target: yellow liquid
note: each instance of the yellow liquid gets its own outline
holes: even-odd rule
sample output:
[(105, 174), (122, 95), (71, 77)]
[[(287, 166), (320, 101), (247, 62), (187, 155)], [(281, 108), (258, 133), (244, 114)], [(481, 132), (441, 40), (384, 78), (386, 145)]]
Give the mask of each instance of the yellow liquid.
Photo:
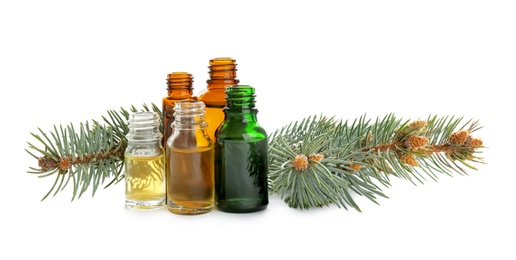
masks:
[(207, 133), (212, 142), (215, 142), (215, 132), (224, 120), (224, 116), (223, 107), (219, 107), (206, 105), (205, 111), (206, 111), (205, 117), (205, 121), (208, 125), (207, 129)]
[(178, 149), (168, 148), (167, 159), (167, 202), (169, 211), (173, 213), (185, 215), (193, 215), (206, 213), (212, 210), (214, 206), (214, 151), (212, 147), (206, 148)]
[(126, 207), (134, 209), (149, 209), (161, 207), (165, 205), (166, 197), (166, 189), (164, 159), (164, 153), (157, 156), (143, 157), (125, 156), (125, 176), (126, 188), (125, 192), (126, 202)]

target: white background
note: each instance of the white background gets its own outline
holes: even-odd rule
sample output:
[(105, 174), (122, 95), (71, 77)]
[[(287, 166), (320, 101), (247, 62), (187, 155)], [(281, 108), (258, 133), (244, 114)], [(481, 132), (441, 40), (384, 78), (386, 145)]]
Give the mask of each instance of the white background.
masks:
[[(155, 1), (1, 1), (0, 6), (0, 59), (2, 171), (1, 186), (0, 259), (181, 259), (187, 258), (246, 259), (515, 259), (515, 206), (514, 185), (516, 172), (514, 165), (514, 94), (508, 94), (516, 85), (516, 10), (513, 1), (433, 1)], [(268, 209), (256, 214), (236, 215), (216, 211), (202, 216), (189, 217), (173, 215), (164, 209), (150, 212), (133, 212), (123, 209), (124, 185), (101, 190), (92, 199), (89, 193), (71, 203), (71, 187), (44, 202), (40, 202), (54, 178), (40, 179), (25, 172), (37, 162), (24, 151), (27, 141), (34, 142), (29, 133), (40, 127), (47, 131), (55, 125), (100, 118), (107, 110), (153, 102), (159, 104), (166, 93), (165, 75), (173, 71), (193, 72), (195, 95), (206, 87), (208, 59), (225, 56), (236, 58), (240, 83), (256, 86), (260, 123), (268, 131), (309, 115), (322, 114), (350, 120), (364, 114), (371, 118), (380, 117), (392, 112), (404, 119), (426, 118), (429, 114), (462, 116), (479, 120), (484, 128), (475, 133), (489, 147), (483, 151), (487, 165), (478, 165), (478, 171), (468, 171), (469, 176), (442, 177), (439, 183), (430, 182), (416, 187), (406, 181), (396, 180), (386, 192), (390, 199), (380, 199), (380, 206), (357, 197), (363, 213), (333, 207), (303, 211), (289, 208), (279, 197), (272, 196)]]

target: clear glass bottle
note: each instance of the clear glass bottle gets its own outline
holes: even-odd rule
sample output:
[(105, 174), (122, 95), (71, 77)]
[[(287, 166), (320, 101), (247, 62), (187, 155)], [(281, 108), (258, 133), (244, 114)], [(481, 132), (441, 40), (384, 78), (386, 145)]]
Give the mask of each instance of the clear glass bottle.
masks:
[(163, 146), (166, 146), (167, 140), (170, 135), (172, 131), (171, 124), (174, 120), (174, 107), (175, 103), (181, 100), (189, 99), (193, 99), (193, 79), (192, 74), (185, 72), (173, 72), (167, 75), (167, 88), (168, 94), (162, 101), (163, 127)]
[(206, 106), (206, 121), (208, 125), (207, 134), (214, 143), (215, 140), (215, 132), (216, 130), (224, 120), (224, 114), (223, 109), (226, 105), (225, 92), (226, 87), (237, 85), (239, 81), (236, 77), (236, 60), (228, 57), (221, 57), (210, 60), (209, 73), (210, 78), (207, 82), (207, 88), (199, 94), (199, 100), (204, 102)]
[(227, 212), (238, 213), (254, 212), (265, 209), (268, 204), (268, 184), (267, 180), (268, 166), (268, 143), (266, 131), (257, 123), (257, 110), (255, 106), (255, 90), (252, 86), (238, 85), (226, 88), (227, 98), (227, 105), (224, 109), (225, 119), (218, 129), (216, 134), (215, 155), (215, 189), (216, 205), (219, 210)]
[(210, 212), (214, 207), (214, 150), (212, 142), (207, 135), (206, 131), (205, 112), (205, 106), (203, 102), (191, 100), (184, 100), (175, 103), (174, 112), (175, 119), (172, 125), (172, 133), (167, 142), (166, 154), (167, 176), (167, 202), (168, 210), (174, 213), (184, 215), (195, 215)]
[(165, 162), (164, 151), (161, 141), (162, 135), (159, 129), (161, 122), (158, 114), (154, 112), (138, 112), (130, 115), (128, 123), (129, 127), (129, 131), (127, 137), (128, 144), (124, 154), (125, 180), (125, 206), (130, 209), (151, 209), (163, 207), (166, 201)]

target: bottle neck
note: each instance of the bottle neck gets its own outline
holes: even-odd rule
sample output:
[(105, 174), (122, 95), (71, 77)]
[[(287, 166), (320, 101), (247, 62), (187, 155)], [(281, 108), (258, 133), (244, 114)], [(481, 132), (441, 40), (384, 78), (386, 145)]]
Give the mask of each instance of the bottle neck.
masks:
[(167, 141), (167, 149), (192, 149), (202, 147), (212, 147), (212, 144), (207, 134), (207, 124), (205, 121), (205, 105), (202, 101), (190, 100), (183, 100), (175, 103), (174, 110), (174, 114), (175, 120), (172, 124), (172, 135)]
[(136, 156), (150, 156), (160, 154), (162, 153), (161, 139), (163, 135), (159, 129), (161, 122), (158, 114), (154, 112), (136, 112), (131, 115), (128, 122), (128, 126), (129, 130), (126, 136), (127, 140), (127, 147), (125, 151), (126, 154)]
[(211, 80), (207, 80), (207, 88), (208, 90), (221, 91), (225, 91), (226, 88), (229, 87), (233, 86), (238, 85), (239, 81), (238, 79), (220, 79), (222, 80), (214, 79), (215, 80), (209, 79)]
[(129, 119), (128, 124), (129, 131), (126, 137), (129, 143), (134, 142), (152, 142), (157, 141), (159, 142), (162, 137), (162, 133), (160, 132), (159, 127), (161, 123), (158, 114), (154, 112), (137, 112), (132, 114)]
[(174, 115), (175, 119), (172, 124), (173, 130), (186, 130), (199, 131), (204, 129), (208, 126), (205, 121), (205, 107), (204, 103), (200, 101), (190, 100), (183, 100), (175, 103), (174, 110)]
[(208, 90), (213, 90), (217, 91), (218, 90), (225, 91), (225, 87), (226, 88), (230, 86), (238, 85), (239, 81), (236, 77), (237, 65), (235, 60), (228, 57), (224, 57), (220, 58), (217, 58), (210, 60), (209, 73), (210, 78), (207, 82), (208, 86), (207, 85)]
[(191, 98), (193, 94), (193, 92), (192, 90), (182, 89), (167, 89), (168, 91), (168, 98), (173, 99), (184, 99)]
[(227, 121), (237, 121), (256, 122), (257, 118), (256, 116), (258, 111), (255, 107), (255, 91), (253, 87), (244, 85), (237, 85), (226, 89), (226, 98), (227, 104), (224, 110)]
[(184, 72), (173, 72), (167, 75), (167, 85), (168, 97), (176, 99), (183, 99), (191, 97), (193, 93), (193, 78), (191, 74)]

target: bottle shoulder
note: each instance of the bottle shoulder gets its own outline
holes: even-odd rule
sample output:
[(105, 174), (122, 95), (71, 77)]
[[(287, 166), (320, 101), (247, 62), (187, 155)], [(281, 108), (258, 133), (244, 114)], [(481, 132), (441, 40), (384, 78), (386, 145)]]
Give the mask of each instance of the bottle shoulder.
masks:
[(263, 128), (256, 122), (224, 122), (217, 131), (217, 139), (223, 139), (246, 140), (261, 140), (267, 138), (267, 133), (264, 128)]
[(216, 89), (212, 90), (206, 90), (199, 94), (198, 99), (199, 100), (203, 102), (206, 106), (211, 107), (209, 106), (216, 107), (224, 107), (226, 104), (226, 99), (224, 89)]
[(212, 141), (209, 139), (204, 130), (173, 130), (172, 135), (168, 138), (166, 146), (168, 150), (169, 148), (176, 149), (183, 149), (181, 150), (190, 149), (198, 149), (205, 148), (209, 149), (213, 146)]
[(196, 99), (196, 97), (191, 94), (193, 93), (188, 93), (182, 92), (180, 93), (172, 93), (171, 95), (167, 96), (166, 96), (162, 99), (164, 103), (165, 102), (175, 102), (187, 99)]

